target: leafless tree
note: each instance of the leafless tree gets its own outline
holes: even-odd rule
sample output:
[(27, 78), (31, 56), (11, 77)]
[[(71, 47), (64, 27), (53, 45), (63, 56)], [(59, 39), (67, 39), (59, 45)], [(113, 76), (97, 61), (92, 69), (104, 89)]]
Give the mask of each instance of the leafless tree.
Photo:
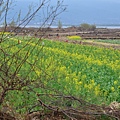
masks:
[[(47, 27), (51, 26), (52, 24), (56, 19), (58, 15), (65, 11), (66, 7), (63, 4), (63, 0), (57, 0), (55, 5), (51, 5), (51, 0), (40, 0), (39, 5), (38, 5), (33, 9), (35, 10), (31, 10), (31, 6), (28, 10), (27, 15), (23, 17), (21, 11), (18, 11), (18, 15), (17, 13), (15, 17), (14, 15), (11, 21), (9, 17), (10, 12), (14, 6), (14, 1), (12, 0), (0, 0), (0, 20), (2, 25), (0, 28), (0, 105), (1, 107), (3, 103), (4, 105), (5, 98), (11, 90), (12, 91), (21, 91), (24, 87), (29, 86), (35, 82), (33, 81), (39, 81), (39, 87), (44, 87), (44, 85), (41, 80), (41, 76), (40, 76), (36, 73), (36, 69), (39, 71), (43, 71), (44, 74), (43, 77), (48, 74), (42, 68), (37, 66), (37, 62), (38, 60), (37, 56), (41, 56), (42, 58), (42, 50), (44, 45), (43, 44), (45, 43), (41, 43), (43, 37), (47, 30), (47, 28), (41, 35), (40, 33), (41, 29), (47, 24)], [(42, 19), (42, 23), (40, 24), (38, 29), (36, 29), (36, 31), (31, 32), (32, 36), (30, 38), (29, 34), (30, 34), (29, 29), (26, 29), (26, 27), (30, 22), (32, 20), (40, 16), (42, 16), (38, 19)], [(40, 44), (40, 49), (35, 54), (36, 58), (34, 58), (34, 61), (29, 61), (28, 58), (32, 57), (32, 54), (34, 54), (34, 50), (37, 49), (38, 44), (39, 46)], [(38, 33), (40, 34), (37, 40), (36, 38), (35, 38)], [(30, 74), (34, 74), (34, 78), (30, 77)], [(26, 51), (22, 53), (22, 51), (24, 50)], [(27, 65), (28, 69), (25, 69)], [(26, 40), (26, 36), (29, 36), (27, 38)], [(21, 73), (25, 73), (23, 74), (21, 76)], [(23, 38), (22, 40), (19, 38)], [(22, 35), (21, 36), (21, 37), (18, 36)], [(21, 53), (22, 54), (22, 58), (21, 55)]]

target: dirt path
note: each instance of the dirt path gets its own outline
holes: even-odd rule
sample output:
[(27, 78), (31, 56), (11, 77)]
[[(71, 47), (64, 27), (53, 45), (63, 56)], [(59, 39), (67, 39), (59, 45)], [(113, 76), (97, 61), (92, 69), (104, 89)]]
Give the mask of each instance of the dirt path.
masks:
[(90, 45), (98, 46), (103, 47), (110, 48), (119, 49), (120, 51), (120, 45), (118, 44), (113, 44), (109, 43), (99, 42), (92, 41), (86, 40), (88, 41), (84, 41), (83, 44)]

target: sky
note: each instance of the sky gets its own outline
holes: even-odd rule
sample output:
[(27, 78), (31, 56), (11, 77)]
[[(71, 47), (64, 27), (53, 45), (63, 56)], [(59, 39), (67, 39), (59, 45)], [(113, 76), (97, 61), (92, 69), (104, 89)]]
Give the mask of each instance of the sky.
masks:
[[(64, 0), (64, 5), (66, 5), (67, 9), (66, 11), (59, 16), (58, 16), (57, 20), (59, 20), (64, 24), (78, 25), (82, 23), (99, 24), (120, 24), (120, 0)], [(15, 5), (16, 3), (16, 7), (14, 11), (21, 9), (22, 11), (23, 17), (26, 12), (27, 12), (29, 4), (32, 4), (33, 6), (37, 6), (41, 0), (16, 0)], [(51, 0), (51, 3), (52, 5), (56, 3), (57, 0)]]
[[(119, 24), (120, 18), (120, 1), (118, 0), (65, 0), (65, 4), (68, 4), (68, 8), (67, 11), (69, 11), (63, 14), (65, 15), (61, 16), (66, 18), (64, 19), (69, 19), (69, 17), (71, 18), (70, 19), (72, 20), (70, 21), (75, 21), (76, 23), (81, 22), (97, 23), (100, 24), (98, 23), (104, 24), (108, 24), (106, 23), (110, 24), (114, 23)], [(75, 17), (71, 17), (70, 16), (72, 16), (73, 16)]]

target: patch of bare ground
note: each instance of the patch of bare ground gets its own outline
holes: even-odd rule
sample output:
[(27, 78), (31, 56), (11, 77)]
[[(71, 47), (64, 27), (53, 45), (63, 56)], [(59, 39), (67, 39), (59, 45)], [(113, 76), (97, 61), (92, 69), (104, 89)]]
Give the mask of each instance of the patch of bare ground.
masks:
[(81, 42), (85, 45), (90, 45), (103, 47), (107, 48), (120, 49), (120, 45), (116, 44), (106, 43), (101, 42), (97, 42), (93, 41), (95, 42), (91, 41), (83, 41), (85, 42)]
[(11, 116), (9, 113), (5, 113), (1, 111), (0, 112), (0, 120), (16, 120), (15, 117)]

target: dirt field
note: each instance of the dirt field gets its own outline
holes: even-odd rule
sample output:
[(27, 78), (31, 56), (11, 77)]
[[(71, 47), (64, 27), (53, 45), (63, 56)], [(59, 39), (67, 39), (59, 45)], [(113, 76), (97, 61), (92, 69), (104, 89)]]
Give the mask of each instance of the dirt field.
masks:
[[(25, 29), (19, 28), (21, 27), (15, 28), (7, 27), (6, 30), (8, 32), (14, 31), (16, 33), (14, 34), (20, 35), (38, 36), (37, 37), (43, 36), (56, 37), (58, 34), (61, 37), (70, 36), (68, 35), (72, 36), (70, 35), (76, 35), (80, 36), (84, 39), (120, 39), (120, 29), (115, 29), (101, 28), (97, 28), (93, 30), (83, 30), (79, 27), (78, 27), (72, 26), (74, 27), (62, 28), (61, 29), (55, 28), (31, 28), (33, 27), (27, 28), (23, 28)], [(0, 27), (0, 31), (3, 31), (4, 28)]]

